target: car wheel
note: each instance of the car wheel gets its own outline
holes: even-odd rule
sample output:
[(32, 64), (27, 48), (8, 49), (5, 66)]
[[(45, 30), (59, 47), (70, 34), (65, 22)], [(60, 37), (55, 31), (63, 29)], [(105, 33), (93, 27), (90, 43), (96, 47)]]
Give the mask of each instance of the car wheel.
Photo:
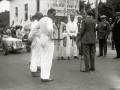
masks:
[(8, 55), (8, 50), (7, 43), (5, 41), (2, 45), (2, 47), (4, 55)]

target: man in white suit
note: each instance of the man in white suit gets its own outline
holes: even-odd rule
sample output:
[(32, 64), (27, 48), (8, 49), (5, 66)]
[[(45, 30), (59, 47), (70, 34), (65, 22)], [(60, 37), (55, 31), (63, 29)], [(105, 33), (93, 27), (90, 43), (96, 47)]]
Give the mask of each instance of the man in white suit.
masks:
[(64, 60), (66, 59), (64, 57), (63, 54), (65, 47), (63, 45), (63, 41), (65, 36), (64, 33), (65, 32), (64, 29), (66, 27), (65, 23), (60, 21), (60, 17), (57, 16), (54, 24), (53, 24), (55, 31), (55, 35), (56, 33), (55, 38), (55, 44), (57, 47), (58, 54), (57, 57), (58, 55), (58, 60), (61, 60), (59, 59)]
[(30, 68), (32, 76), (35, 77), (40, 76), (40, 73), (38, 71), (38, 67), (40, 67), (40, 57), (41, 59), (40, 54), (41, 50), (40, 49), (40, 28), (38, 24), (39, 20), (43, 17), (43, 14), (39, 12), (37, 12), (34, 17), (35, 17), (35, 19), (32, 24), (31, 26), (31, 30), (29, 34), (28, 39), (32, 42), (31, 47), (31, 61)]
[(76, 22), (74, 21), (75, 17), (75, 15), (74, 14), (70, 14), (70, 20), (67, 24), (67, 30), (66, 28), (67, 32), (67, 51), (66, 49), (67, 53), (67, 57), (68, 56), (67, 60), (70, 60), (70, 57), (71, 47), (73, 47), (74, 58), (76, 59), (80, 59), (78, 57), (78, 52), (76, 43), (76, 39), (78, 31), (78, 27)]
[(39, 22), (40, 29), (41, 33), (41, 81), (44, 82), (49, 82), (55, 80), (52, 78), (51, 80), (50, 75), (50, 74), (52, 63), (53, 56), (54, 50), (54, 39), (53, 41), (54, 37), (53, 39), (54, 35), (53, 23), (53, 19), (55, 18), (56, 13), (55, 9), (49, 9), (47, 13), (48, 17), (43, 17)]

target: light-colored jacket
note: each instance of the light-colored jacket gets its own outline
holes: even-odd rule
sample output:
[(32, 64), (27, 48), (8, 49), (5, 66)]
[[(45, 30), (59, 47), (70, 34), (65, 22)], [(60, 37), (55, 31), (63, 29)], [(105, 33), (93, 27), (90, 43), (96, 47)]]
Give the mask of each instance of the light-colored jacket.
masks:
[(22, 30), (18, 29), (16, 32), (16, 34), (17, 38), (22, 39), (23, 35)]
[(72, 23), (71, 21), (67, 23), (67, 29), (66, 29), (68, 37), (69, 36), (77, 36), (78, 30), (78, 28), (77, 23), (73, 22)]
[(40, 28), (38, 24), (38, 21), (36, 20), (32, 23), (31, 28), (31, 30), (29, 34), (28, 38), (31, 42), (35, 37), (40, 37)]
[(54, 29), (55, 29), (55, 33), (54, 38), (57, 39), (63, 39), (64, 37), (64, 33), (63, 35), (64, 31), (64, 27), (66, 27), (66, 26), (62, 21), (60, 24), (60, 29), (55, 22), (53, 25)]
[(43, 17), (39, 22), (40, 29), (42, 36), (43, 34), (48, 36), (50, 39), (54, 39), (54, 31), (55, 31), (53, 27), (53, 22), (51, 18), (47, 17)]

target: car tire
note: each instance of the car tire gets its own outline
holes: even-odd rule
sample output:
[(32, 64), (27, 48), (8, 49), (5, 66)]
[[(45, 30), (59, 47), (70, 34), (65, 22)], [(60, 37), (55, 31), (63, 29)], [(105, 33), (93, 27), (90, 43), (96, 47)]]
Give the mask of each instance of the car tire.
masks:
[(6, 42), (3, 42), (2, 47), (4, 55), (8, 55), (8, 47)]

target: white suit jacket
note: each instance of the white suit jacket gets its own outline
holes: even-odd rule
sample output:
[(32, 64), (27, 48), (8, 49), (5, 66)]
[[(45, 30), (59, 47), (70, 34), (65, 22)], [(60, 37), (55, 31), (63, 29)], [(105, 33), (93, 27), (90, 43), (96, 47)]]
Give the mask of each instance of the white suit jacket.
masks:
[(42, 34), (46, 35), (52, 39), (54, 39), (54, 33), (53, 22), (51, 18), (47, 17), (42, 17), (44, 18), (40, 19), (39, 23), (41, 34)]
[[(59, 39), (63, 39), (64, 37), (64, 33), (63, 35), (64, 31), (64, 27), (66, 27), (66, 25), (62, 22), (61, 21), (60, 28), (58, 28), (58, 27), (54, 22), (53, 26), (55, 30), (55, 33), (54, 38), (57, 39), (58, 39), (58, 36), (59, 38)], [(58, 29), (59, 29), (59, 30), (58, 31)], [(59, 33), (59, 36), (58, 35)]]
[(31, 30), (29, 34), (28, 38), (30, 41), (34, 40), (35, 37), (40, 37), (40, 28), (38, 24), (38, 21), (36, 20), (32, 23), (31, 28)]
[(76, 24), (74, 21), (72, 23), (71, 21), (67, 23), (67, 29), (66, 29), (68, 37), (69, 36), (77, 36), (78, 30), (77, 22)]

